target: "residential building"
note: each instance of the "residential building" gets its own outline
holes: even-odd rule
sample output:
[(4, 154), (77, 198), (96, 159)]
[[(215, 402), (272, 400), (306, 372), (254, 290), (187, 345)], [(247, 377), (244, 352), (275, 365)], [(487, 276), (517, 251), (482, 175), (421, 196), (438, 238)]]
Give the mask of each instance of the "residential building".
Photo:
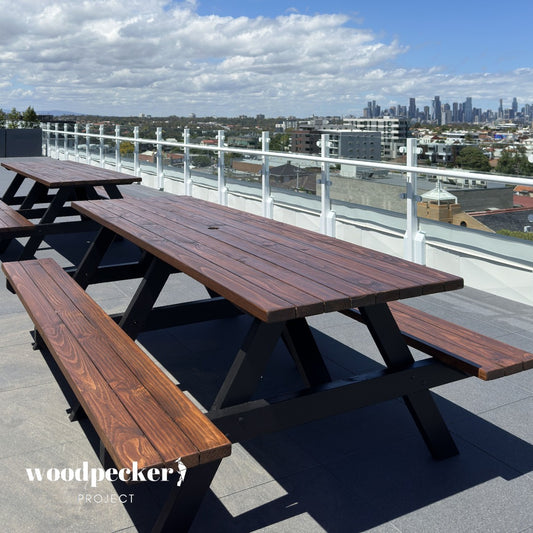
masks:
[(383, 118), (375, 118), (371, 119), (363, 118), (344, 118), (344, 126), (357, 130), (379, 132), (381, 135), (381, 159), (388, 160), (398, 157), (399, 153), (399, 148), (406, 145), (406, 140), (409, 136), (409, 125), (406, 117), (387, 117)]
[(379, 132), (346, 130), (340, 129), (332, 129), (330, 130), (321, 130), (321, 133), (325, 133), (329, 135), (330, 145), (330, 157), (348, 158), (379, 161), (381, 158), (381, 135)]

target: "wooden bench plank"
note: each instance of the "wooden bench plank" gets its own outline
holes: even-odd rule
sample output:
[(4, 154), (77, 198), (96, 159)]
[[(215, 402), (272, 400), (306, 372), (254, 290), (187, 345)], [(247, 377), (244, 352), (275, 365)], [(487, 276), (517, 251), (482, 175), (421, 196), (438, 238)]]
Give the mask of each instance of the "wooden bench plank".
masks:
[[(218, 447), (227, 445), (228, 441), (218, 430), (206, 416), (196, 416), (197, 408), (151, 359), (142, 352), (143, 356), (139, 357), (138, 350), (122, 349), (123, 346), (131, 347), (132, 342), (129, 336), (120, 328), (109, 317), (99, 306), (95, 307), (87, 303), (87, 295), (77, 284), (75, 290), (69, 291), (69, 295), (82, 314), (91, 311), (93, 323), (124, 363), (162, 407), (166, 413), (170, 416), (187, 435), (196, 448), (200, 451), (200, 462), (207, 462), (218, 458)], [(57, 270), (54, 263), (40, 261), (43, 267), (61, 285), (66, 286), (73, 280), (63, 269)]]
[[(199, 452), (180, 429), (170, 422), (168, 415), (161, 410), (158, 404), (120, 358), (120, 352), (131, 350), (131, 342), (118, 343), (104, 334), (93, 323), (93, 314), (99, 310), (92, 299), (77, 297), (78, 301), (82, 301), (83, 305), (78, 308), (70, 296), (70, 290), (74, 293), (82, 291), (77, 285), (70, 283), (64, 278), (58, 283), (57, 275), (61, 273), (54, 267), (55, 263), (46, 262), (49, 272), (38, 263), (29, 262), (25, 267), (27, 274), (34, 279), (41, 280), (46, 279), (45, 272), (50, 278), (42, 284), (42, 291), (61, 318), (71, 337), (82, 345), (89, 359), (116, 395), (121, 404), (130, 412), (135, 412), (135, 421), (144, 435), (148, 436), (151, 443), (160, 455), (162, 464), (175, 460), (175, 447), (179, 446), (183, 453), (183, 460), (190, 464), (196, 460)], [(135, 356), (140, 357), (139, 350), (134, 350)], [(162, 427), (167, 429), (163, 432), (157, 430)]]
[[(140, 468), (168, 464), (181, 457), (187, 467), (224, 457), (230, 453), (230, 443), (216, 428), (149, 358), (54, 261), (46, 259), (16, 263), (7, 263), (2, 266), (47, 345), (57, 361), (117, 466), (131, 468), (132, 462), (136, 460)], [(147, 377), (148, 384), (142, 381)]]
[[(390, 302), (389, 307), (407, 343), (411, 346), (435, 358), (468, 374), (484, 380), (491, 380), (525, 370), (533, 367), (533, 354), (467, 329), (461, 326), (439, 318), (400, 302)], [(363, 319), (358, 309), (344, 310), (342, 313), (363, 323)]]
[(36, 228), (35, 224), (27, 219), (26, 218), (4, 202), (0, 201), (0, 238), (5, 237), (3, 234), (9, 234), (9, 236), (21, 235), (28, 235)]
[[(131, 451), (140, 455), (139, 466), (145, 466), (160, 462), (161, 458), (150, 443), (143, 435), (131, 416), (118, 400), (116, 396), (86, 355), (85, 349), (74, 339), (46, 297), (24, 268), (24, 263), (11, 262), (2, 264), (3, 270), (17, 293), (32, 320), (86, 413), (119, 469), (131, 466)], [(101, 410), (107, 406), (113, 406), (112, 410), (108, 408), (109, 417)]]

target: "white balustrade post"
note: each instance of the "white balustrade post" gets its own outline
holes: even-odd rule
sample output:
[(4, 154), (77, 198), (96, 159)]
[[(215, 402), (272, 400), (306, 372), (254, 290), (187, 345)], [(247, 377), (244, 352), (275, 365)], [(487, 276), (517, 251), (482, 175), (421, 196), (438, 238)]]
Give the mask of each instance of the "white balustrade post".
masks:
[[(271, 195), (271, 191), (269, 167), (269, 157), (266, 155), (262, 155), (262, 206), (263, 216), (267, 218), (273, 218), (273, 200)], [(269, 151), (269, 142), (270, 144), (269, 132), (262, 132), (262, 136), (261, 140), (263, 153)]]
[[(224, 154), (226, 153), (220, 150), (218, 152), (218, 194), (219, 204), (223, 205), (227, 205), (227, 199), (228, 193), (225, 179), (224, 164)], [(217, 138), (218, 142), (218, 147), (223, 149), (224, 145), (224, 130), (218, 130)]]
[[(184, 183), (185, 195), (192, 196), (192, 183), (190, 163), (190, 148), (186, 145), (184, 148)], [(190, 142), (190, 131), (188, 128), (184, 128), (183, 134), (184, 144), (188, 145)]]
[(51, 127), (51, 123), (48, 122), (47, 124), (46, 135), (46, 156), (49, 157), (50, 157), (50, 141)]
[[(321, 210), (320, 229), (322, 233), (331, 236), (335, 236), (335, 214), (331, 208), (331, 203), (330, 190), (331, 182), (329, 178), (329, 163), (323, 161), (321, 164), (321, 177), (320, 181), (321, 189)], [(325, 158), (329, 157), (329, 134), (322, 134), (320, 143), (321, 151), (321, 156)]]
[(120, 136), (120, 125), (116, 125), (115, 128), (115, 166), (116, 171), (120, 172), (121, 170), (121, 159), (120, 146), (121, 142), (119, 138)]
[(63, 145), (64, 151), (64, 157), (67, 161), (69, 159), (68, 154), (68, 126), (66, 122), (64, 125), (63, 131), (64, 139)]
[[(404, 237), (404, 259), (425, 265), (425, 235), (419, 231), (419, 226), (417, 212), (418, 197), (417, 194), (417, 172), (407, 172), (406, 185), (406, 231)], [(408, 138), (406, 148), (406, 163), (408, 167), (416, 167), (418, 150), (417, 146), (417, 142), (415, 138)]]
[(164, 178), (162, 168), (162, 146), (160, 143), (162, 139), (162, 128), (158, 127), (156, 131), (156, 138), (158, 142), (157, 144), (156, 159), (156, 166), (158, 185), (160, 191), (164, 190)]
[(55, 158), (58, 159), (59, 159), (59, 149), (58, 145), (59, 141), (59, 124), (57, 123), (55, 123)]
[(135, 125), (134, 130), (134, 174), (135, 178), (140, 176), (139, 153), (139, 140), (138, 142), (139, 134), (139, 127)]
[(78, 123), (74, 123), (74, 145), (75, 161), (79, 163), (79, 146), (78, 127)]
[(104, 127), (102, 123), (99, 127), (99, 152), (100, 166), (101, 168), (105, 168), (105, 152), (104, 131)]
[(86, 164), (90, 164), (91, 159), (90, 150), (90, 136), (89, 138), (90, 128), (91, 124), (87, 123), (85, 128), (86, 136)]

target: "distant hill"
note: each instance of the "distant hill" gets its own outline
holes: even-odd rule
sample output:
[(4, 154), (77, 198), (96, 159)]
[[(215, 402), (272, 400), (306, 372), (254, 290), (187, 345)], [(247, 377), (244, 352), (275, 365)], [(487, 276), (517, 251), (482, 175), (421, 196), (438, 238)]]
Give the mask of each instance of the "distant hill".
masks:
[(37, 115), (45, 115), (62, 116), (67, 115), (72, 116), (76, 116), (83, 115), (83, 113), (79, 113), (71, 111), (55, 110), (36, 110)]

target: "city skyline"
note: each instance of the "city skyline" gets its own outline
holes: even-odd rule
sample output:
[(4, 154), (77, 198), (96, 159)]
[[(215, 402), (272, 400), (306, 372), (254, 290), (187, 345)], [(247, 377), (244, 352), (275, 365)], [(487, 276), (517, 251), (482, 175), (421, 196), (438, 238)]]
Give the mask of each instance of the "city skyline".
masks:
[(122, 0), (73, 3), (66, 0), (8, 2), (0, 0), (3, 15), (0, 21), (0, 107), (4, 109), (34, 107), (38, 112), (53, 109), (100, 115), (171, 115), (230, 116), (263, 114), (267, 116), (362, 115), (368, 101), (379, 101), (384, 108), (408, 105), (409, 98), (415, 98), (418, 106), (430, 105), (436, 94), (445, 102), (462, 102), (469, 96), (478, 108), (497, 110), (501, 98), (505, 108), (510, 108), (515, 97), (520, 108), (533, 102), (533, 71), (523, 27), (533, 14), (533, 6), (526, 0), (515, 1), (508, 10), (516, 15), (513, 24), (498, 24), (498, 14), (487, 8), (486, 3), (449, 0), (444, 8), (433, 14), (421, 0), (403, 3), (384, 1), (356, 8), (344, 0), (293, 2), (269, 1), (169, 2), (165, 0)]

